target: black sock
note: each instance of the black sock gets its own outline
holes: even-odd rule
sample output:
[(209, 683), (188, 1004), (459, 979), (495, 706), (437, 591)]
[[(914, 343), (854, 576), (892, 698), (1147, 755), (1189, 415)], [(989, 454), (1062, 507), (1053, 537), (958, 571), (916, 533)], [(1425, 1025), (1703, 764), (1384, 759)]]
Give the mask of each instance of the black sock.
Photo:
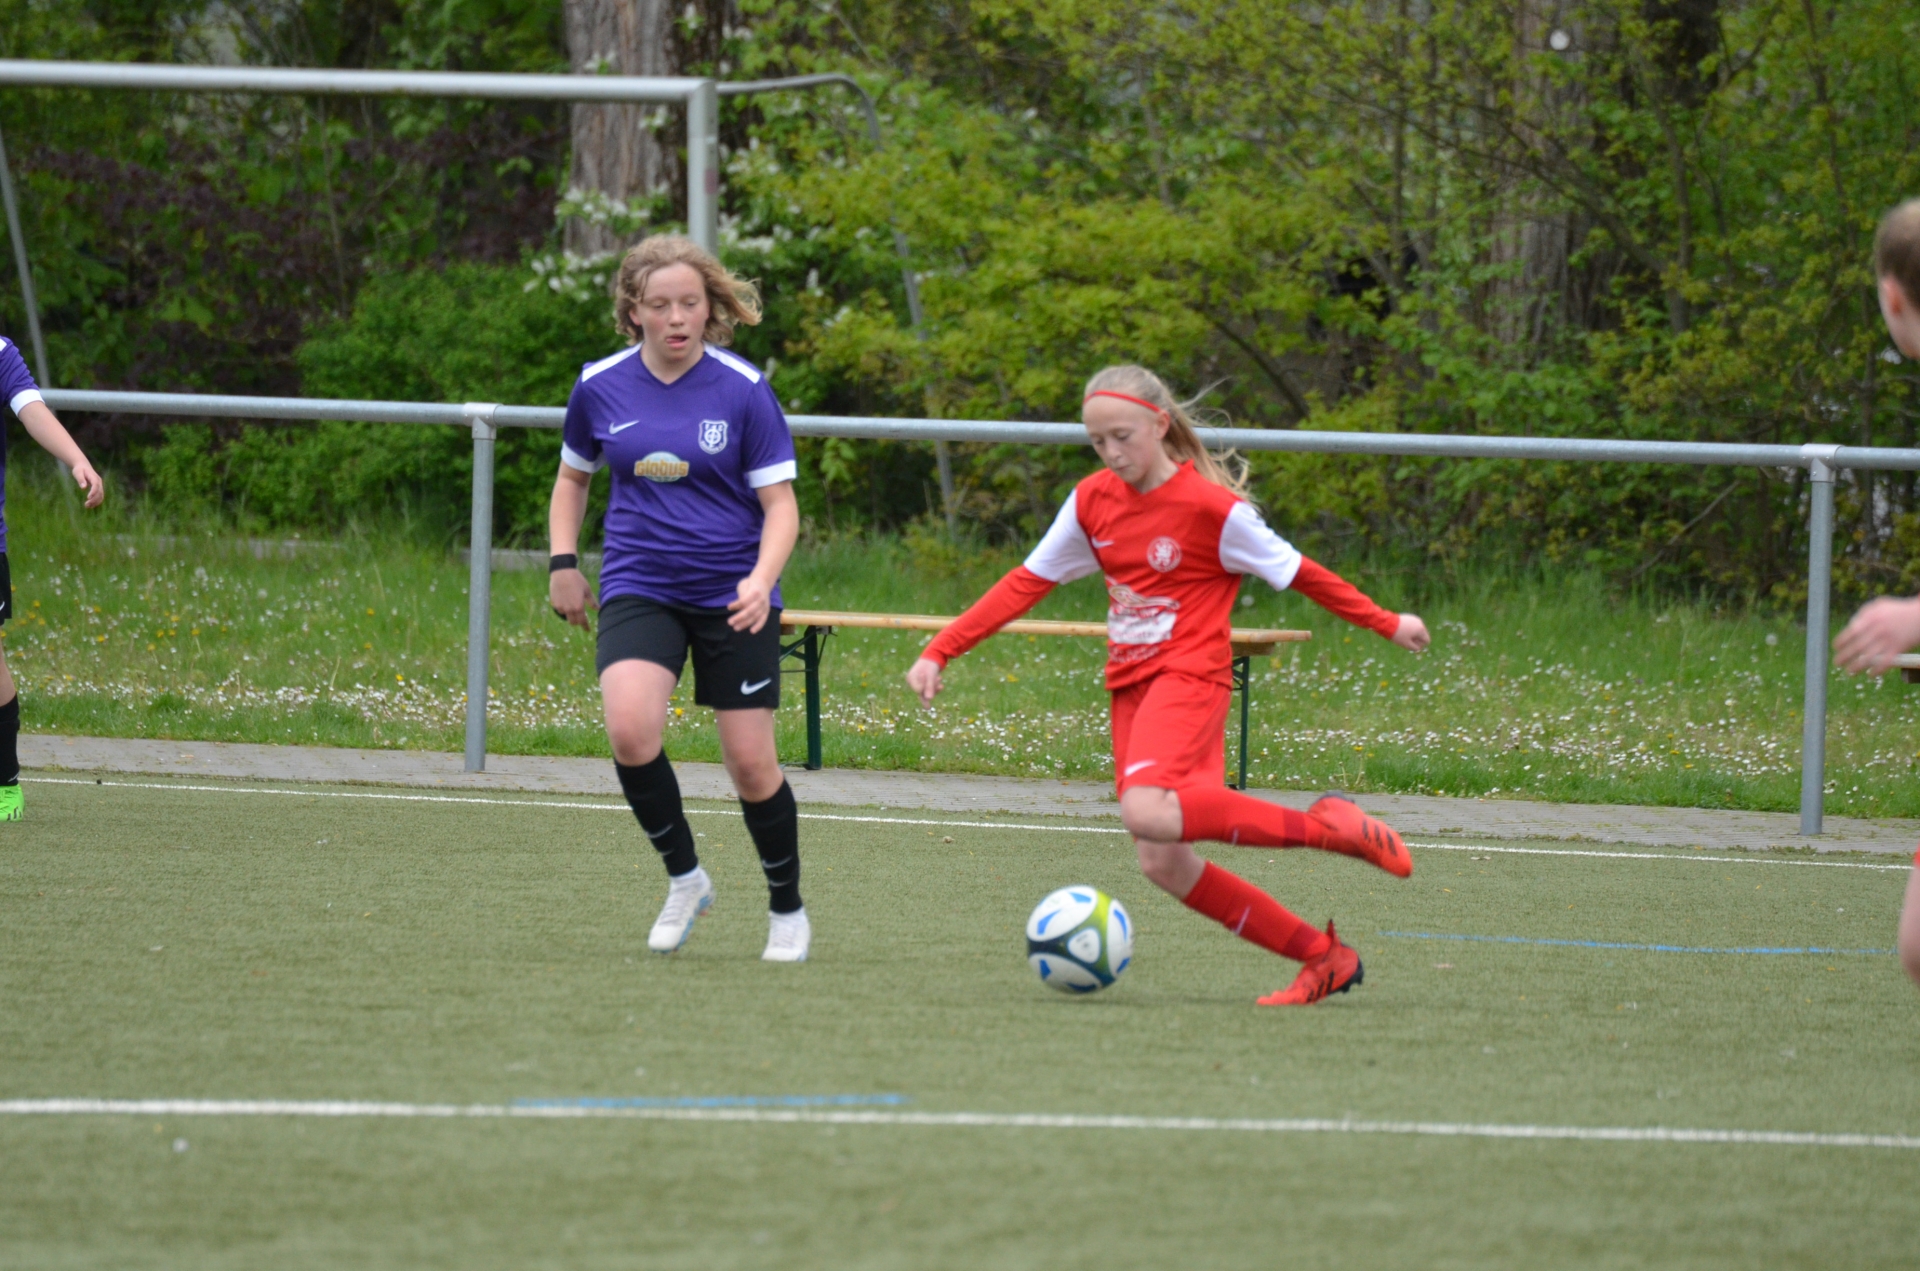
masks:
[(17, 694), (0, 708), (0, 785), (17, 784), (19, 776), (18, 749), (17, 745), (19, 729), (19, 705)]
[(771, 912), (778, 914), (794, 913), (803, 907), (799, 889), (800, 865), (798, 850), (797, 806), (790, 785), (784, 782), (777, 792), (766, 800), (756, 803), (740, 800), (745, 821), (759, 854), (769, 887)]
[(692, 832), (683, 814), (680, 788), (664, 749), (652, 762), (629, 767), (615, 762), (616, 772), (626, 798), (640, 825), (659, 853), (669, 875), (676, 877), (689, 873), (699, 866)]

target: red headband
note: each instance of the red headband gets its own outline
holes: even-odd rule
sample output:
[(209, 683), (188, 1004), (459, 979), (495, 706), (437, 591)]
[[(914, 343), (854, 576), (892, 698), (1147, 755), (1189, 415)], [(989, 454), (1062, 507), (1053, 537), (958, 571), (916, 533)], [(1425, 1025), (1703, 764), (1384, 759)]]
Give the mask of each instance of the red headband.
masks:
[(1124, 393), (1111, 390), (1092, 390), (1083, 398), (1083, 402), (1098, 396), (1112, 397), (1145, 407), (1164, 418), (1168, 413), (1164, 408), (1144, 399)]

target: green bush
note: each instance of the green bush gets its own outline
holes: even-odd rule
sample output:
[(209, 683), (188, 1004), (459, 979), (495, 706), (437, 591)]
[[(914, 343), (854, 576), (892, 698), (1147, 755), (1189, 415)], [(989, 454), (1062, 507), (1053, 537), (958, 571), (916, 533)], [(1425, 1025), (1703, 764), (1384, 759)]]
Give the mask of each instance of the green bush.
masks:
[[(321, 329), (299, 349), (304, 394), (310, 397), (563, 405), (582, 364), (620, 347), (603, 303), (526, 288), (527, 270), (517, 266), (462, 265), (377, 278), (362, 289), (351, 317)], [(371, 515), (399, 514), (452, 537), (460, 536), (470, 507), (471, 439), (462, 428), (329, 421), (315, 424), (248, 425), (225, 437), (198, 423), (173, 425), (143, 460), (150, 489), (159, 505), (176, 514), (222, 513), (252, 529), (329, 528)], [(550, 430), (507, 429), (502, 434), (496, 461), (496, 535), (502, 540), (542, 541), (559, 440)]]

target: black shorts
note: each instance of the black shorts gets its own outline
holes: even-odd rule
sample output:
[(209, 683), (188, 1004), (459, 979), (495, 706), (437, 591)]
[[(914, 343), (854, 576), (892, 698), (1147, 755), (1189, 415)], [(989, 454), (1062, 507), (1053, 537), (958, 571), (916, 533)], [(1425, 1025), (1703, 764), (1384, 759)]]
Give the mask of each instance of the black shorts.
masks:
[(10, 577), (10, 570), (7, 554), (0, 550), (0, 624), (4, 624), (12, 616), (12, 593)]
[(695, 680), (695, 704), (720, 710), (778, 707), (780, 682), (780, 608), (774, 607), (758, 633), (736, 631), (727, 625), (728, 611), (670, 606), (643, 597), (620, 596), (606, 602), (599, 612), (596, 659), (597, 671), (603, 673), (613, 663), (634, 658), (667, 667), (678, 679), (691, 649)]

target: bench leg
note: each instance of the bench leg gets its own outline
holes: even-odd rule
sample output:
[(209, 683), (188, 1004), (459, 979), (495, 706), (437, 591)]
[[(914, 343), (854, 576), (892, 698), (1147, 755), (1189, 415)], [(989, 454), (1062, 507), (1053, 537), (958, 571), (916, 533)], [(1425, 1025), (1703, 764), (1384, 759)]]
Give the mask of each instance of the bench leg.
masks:
[(805, 631), (802, 648), (806, 709), (807, 754), (806, 768), (810, 771), (819, 771), (823, 766), (821, 727), (821, 698), (820, 679), (821, 643), (817, 628), (809, 626)]
[(1244, 792), (1248, 787), (1248, 782), (1251, 675), (1251, 656), (1242, 656), (1233, 661), (1234, 687), (1240, 692), (1240, 739), (1238, 769), (1238, 785), (1233, 787)]

